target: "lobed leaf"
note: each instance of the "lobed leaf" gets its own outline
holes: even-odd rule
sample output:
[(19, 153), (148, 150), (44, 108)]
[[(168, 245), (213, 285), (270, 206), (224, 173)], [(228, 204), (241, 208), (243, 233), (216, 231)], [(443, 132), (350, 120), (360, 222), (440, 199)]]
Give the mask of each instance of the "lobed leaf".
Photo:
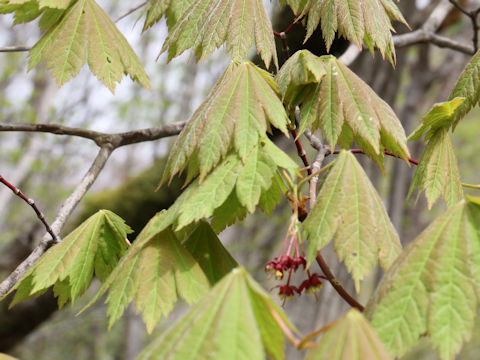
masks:
[(233, 59), (237, 61), (243, 61), (247, 56), (253, 42), (255, 41), (257, 50), (268, 69), (272, 58), (276, 67), (278, 67), (276, 51), (271, 24), (261, 0), (207, 0), (194, 2), (190, 1), (190, 5), (169, 33), (163, 46), (162, 53), (168, 49), (169, 60), (179, 55), (189, 48), (193, 49), (197, 59), (203, 59), (225, 43), (227, 51), (232, 53)]
[(166, 224), (167, 212), (163, 212), (151, 219), (132, 246), (106, 280), (96, 295), (82, 311), (90, 306), (109, 290), (106, 299), (110, 328), (120, 318), (130, 302), (135, 301), (135, 306), (138, 312), (142, 312), (142, 317), (150, 334), (155, 326), (163, 316), (167, 316), (172, 310), (177, 300), (177, 293), (190, 304), (198, 300), (206, 291), (209, 287), (208, 280), (199, 265), (188, 251), (180, 244), (172, 230)]
[(59, 299), (59, 305), (63, 306), (70, 298), (73, 302), (88, 289), (93, 277), (94, 273), (102, 280), (106, 278), (116, 265), (118, 260), (128, 247), (126, 236), (131, 230), (120, 217), (107, 210), (101, 210), (89, 218), (59, 243), (48, 250), (23, 277), (12, 290), (18, 290), (12, 304), (42, 292), (54, 285), (55, 294)]
[(159, 21), (165, 15), (168, 27), (172, 29), (174, 25), (178, 22), (186, 9), (192, 4), (192, 0), (150, 0), (147, 5), (146, 11), (145, 12), (146, 16), (143, 28), (143, 32), (149, 28)]
[(424, 190), (427, 198), (429, 210), (435, 203), (442, 196), (449, 207), (458, 202), (463, 196), (463, 192), (460, 180), (457, 162), (448, 128), (442, 127), (435, 131), (433, 130), (428, 134), (429, 140), (420, 160), (413, 177), (408, 196), (410, 196), (416, 188)]
[(241, 268), (235, 268), (219, 282), (182, 318), (168, 330), (152, 341), (142, 352), (137, 359), (141, 360), (152, 359), (180, 359), (184, 360), (205, 358), (214, 359), (265, 359), (267, 355), (273, 359), (284, 359), (283, 349), (285, 345), (281, 329), (276, 319), (281, 319), (286, 325), (291, 327), (282, 310), (276, 306), (261, 287)]
[(282, 104), (278, 96), (276, 86), (270, 75), (249, 62), (239, 64), (233, 63), (229, 66), (208, 97), (192, 116), (177, 139), (170, 153), (162, 182), (183, 171), (189, 163), (192, 170), (189, 175), (189, 179), (200, 173), (200, 183), (205, 177), (227, 154), (232, 147), (244, 163), (250, 152), (264, 136), (269, 123), (288, 134), (286, 126), (288, 119)]
[(478, 249), (480, 241), (480, 233), (477, 228), (480, 211), (480, 206), (475, 202), (463, 200), (450, 208), (422, 232), (403, 252), (387, 272), (378, 289), (367, 308), (367, 313), (371, 318), (373, 327), (389, 351), (399, 357), (415, 344), (421, 336), (428, 336), (442, 359), (452, 359), (461, 348), (463, 342), (469, 340), (473, 327), (477, 308), (479, 279), (476, 262), (478, 255), (473, 251)]
[(307, 353), (305, 360), (323, 359), (336, 360), (360, 360), (364, 359), (375, 360), (393, 360), (393, 357), (386, 351), (384, 346), (373, 329), (363, 315), (356, 309), (352, 309), (340, 319), (336, 321), (326, 329), (324, 334), (320, 341)]
[(475, 54), (467, 65), (454, 86), (449, 97), (449, 101), (459, 97), (463, 97), (466, 99), (457, 110), (454, 117), (453, 124), (454, 129), (458, 123), (480, 100), (480, 51)]
[(385, 270), (389, 267), (401, 251), (401, 246), (396, 232), (386, 212), (381, 199), (370, 182), (367, 176), (355, 158), (350, 152), (342, 151), (339, 155), (322, 184), (315, 205), (304, 223), (304, 230), (308, 238), (308, 265), (314, 260), (318, 251), (334, 238), (334, 248), (340, 260), (344, 261), (347, 268), (352, 274), (357, 292), (359, 289), (359, 283), (370, 271), (378, 260)]
[[(121, 81), (123, 74), (128, 75), (134, 80), (149, 88), (148, 78), (138, 58), (124, 37), (111, 20), (94, 0), (79, 0), (72, 3), (56, 22), (52, 23), (51, 19), (44, 21), (51, 25), (43, 36), (30, 51), (30, 69), (42, 62), (46, 62), (47, 68), (52, 69), (52, 75), (60, 86), (78, 74), (83, 65), (87, 62), (94, 75), (101, 81), (113, 92), (117, 82)], [(60, 13), (56, 13), (57, 18)]]

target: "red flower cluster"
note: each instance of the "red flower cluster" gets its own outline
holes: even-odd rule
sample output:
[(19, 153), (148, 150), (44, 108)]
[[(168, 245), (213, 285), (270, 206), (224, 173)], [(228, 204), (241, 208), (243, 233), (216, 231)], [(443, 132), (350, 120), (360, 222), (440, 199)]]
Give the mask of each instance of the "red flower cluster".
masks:
[(287, 284), (283, 285), (278, 285), (271, 289), (279, 288), (279, 296), (284, 299), (287, 298), (291, 298), (296, 294), (301, 295), (304, 290), (307, 293), (314, 293), (318, 291), (323, 287), (322, 283), (320, 279), (328, 280), (327, 278), (317, 273), (308, 274), (308, 278), (302, 282), (300, 286), (298, 287), (291, 285), (287, 282)]
[(265, 267), (265, 271), (274, 273), (277, 279), (282, 279), (285, 271), (289, 271), (291, 270), (296, 271), (301, 264), (305, 270), (306, 266), (306, 259), (302, 256), (298, 256), (294, 258), (287, 255), (282, 255), (268, 262)]

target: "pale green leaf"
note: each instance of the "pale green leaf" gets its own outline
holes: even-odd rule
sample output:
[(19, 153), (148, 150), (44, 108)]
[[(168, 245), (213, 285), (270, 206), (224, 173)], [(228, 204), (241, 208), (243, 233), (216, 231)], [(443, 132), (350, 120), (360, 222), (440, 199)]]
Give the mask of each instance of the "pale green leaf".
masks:
[(262, 0), (205, 0), (191, 3), (182, 16), (169, 33), (163, 47), (162, 52), (168, 50), (170, 60), (192, 47), (197, 59), (203, 59), (225, 43), (227, 51), (231, 52), (234, 60), (243, 61), (247, 56), (251, 46), (254, 42), (267, 68), (270, 66), (270, 62), (273, 57), (274, 65), (278, 67), (272, 28), (270, 21), (264, 8)]
[(211, 285), (214, 285), (234, 268), (238, 266), (237, 262), (233, 258), (220, 241), (210, 225), (204, 221), (200, 221), (188, 237), (183, 244), (198, 263), (209, 280)]
[(383, 268), (388, 268), (401, 251), (400, 243), (397, 235), (386, 212), (381, 199), (356, 159), (350, 152), (342, 151), (331, 168), (319, 191), (315, 205), (304, 223), (304, 229), (308, 238), (308, 261), (309, 265), (315, 258), (316, 253), (334, 238), (334, 248), (340, 260), (344, 261), (348, 270), (352, 273), (357, 291), (359, 290), (359, 281), (364, 278), (378, 261)]
[(78, 0), (69, 7), (58, 21), (52, 24), (48, 30), (32, 49), (30, 53), (30, 69), (42, 62), (46, 63), (48, 69), (52, 69), (52, 75), (60, 86), (78, 74), (80, 70), (87, 61), (92, 72), (113, 92), (117, 82), (121, 81), (123, 74), (128, 75), (134, 80), (149, 88), (148, 78), (138, 58), (123, 35), (119, 31), (110, 19), (94, 0)]
[[(211, 225), (214, 230), (218, 234), (227, 227), (239, 221), (244, 219), (248, 213), (246, 208), (241, 205), (238, 199), (235, 191), (232, 191), (227, 199), (223, 204), (214, 211), (212, 218)], [(259, 201), (259, 205), (260, 207), (262, 197)]]
[(466, 99), (461, 106), (457, 109), (453, 123), (454, 128), (458, 123), (480, 100), (480, 50), (472, 58), (460, 76), (452, 90), (448, 100), (452, 100), (458, 97), (463, 97)]
[(477, 249), (480, 241), (480, 232), (472, 230), (475, 225), (471, 222), (480, 214), (478, 205), (461, 201), (449, 209), (418, 236), (403, 252), (387, 272), (375, 295), (366, 309), (372, 320), (372, 325), (387, 348), (393, 355), (400, 356), (413, 346), (421, 336), (428, 335), (442, 359), (452, 359), (461, 348), (463, 342), (469, 339), (473, 328), (477, 305), (477, 295), (475, 291), (479, 281), (471, 275), (475, 274), (473, 249)]
[(262, 192), (260, 197), (258, 206), (268, 215), (271, 215), (273, 211), (280, 201), (281, 201), (283, 192), (282, 189), (283, 183), (280, 177), (277, 172), (272, 179), (272, 183), (271, 187), (267, 190)]
[(24, 292), (28, 289), (29, 296), (45, 290), (52, 286), (56, 287), (56, 293), (60, 295), (59, 302), (60, 307), (71, 297), (72, 302), (87, 290), (95, 273), (99, 278), (103, 279), (110, 273), (120, 257), (129, 246), (125, 236), (132, 231), (118, 216), (108, 210), (101, 210), (89, 218), (58, 244), (49, 249), (35, 264), (17, 285), (12, 289), (18, 289), (19, 293), (16, 302), (24, 297)]
[(330, 326), (325, 332), (320, 340), (306, 355), (305, 360), (327, 359), (330, 360), (361, 360), (365, 359), (372, 360), (393, 360), (393, 357), (388, 353), (375, 332), (365, 318), (362, 313), (355, 309), (351, 309), (349, 312)]
[[(156, 359), (174, 359), (189, 360), (209, 358), (210, 359), (232, 359), (264, 360), (267, 355), (274, 359), (283, 359), (284, 340), (275, 317), (283, 319), (290, 326), (282, 311), (269, 299), (267, 295), (242, 268), (236, 268), (227, 275), (213, 288), (181, 319), (168, 330), (152, 341), (139, 356), (137, 360)], [(260, 308), (263, 312), (259, 313)]]
[(167, 20), (167, 24), (170, 29), (178, 22), (183, 13), (193, 2), (193, 0), (150, 0), (147, 5), (145, 12), (146, 16), (143, 28), (143, 32), (159, 21), (165, 15)]
[(429, 131), (430, 135), (426, 136), (425, 140), (428, 140), (438, 129), (446, 127), (446, 128), (450, 127), (454, 118), (457, 109), (462, 105), (466, 98), (459, 97), (452, 100), (445, 102), (434, 104), (432, 108), (422, 119), (422, 124), (409, 136), (408, 140), (419, 140), (423, 134)]
[(46, 7), (49, 8), (66, 9), (70, 3), (72, 1), (70, 0), (33, 0), (35, 1), (29, 0), (7, 0), (5, 4), (18, 5), (32, 3), (37, 3), (39, 8), (41, 9)]
[[(200, 174), (200, 183), (205, 177), (226, 155), (232, 146), (244, 162), (248, 154), (264, 135), (267, 130), (268, 122), (286, 133), (288, 132), (286, 126), (288, 119), (283, 106), (278, 96), (275, 83), (270, 75), (249, 62), (239, 64), (233, 63), (229, 66), (208, 97), (190, 119), (182, 131), (171, 151), (162, 181), (170, 179), (176, 174), (184, 170), (192, 157), (196, 156), (195, 170)], [(189, 179), (196, 175), (195, 171), (189, 172)]]
[(96, 295), (82, 311), (91, 305), (108, 290), (106, 301), (108, 305), (107, 312), (110, 327), (119, 319), (131, 301), (135, 301), (135, 306), (138, 312), (142, 312), (142, 317), (147, 327), (148, 332), (152, 332), (154, 327), (160, 320), (162, 316), (167, 316), (172, 310), (177, 300), (177, 293), (190, 304), (196, 301), (205, 293), (209, 286), (208, 280), (200, 267), (193, 257), (179, 242), (170, 227), (157, 232), (162, 226), (158, 227), (158, 222), (166, 213), (160, 216), (152, 219), (138, 237), (134, 244), (123, 257), (117, 266), (106, 280)]
[(441, 128), (429, 136), (430, 139), (424, 151), (414, 174), (408, 196), (410, 196), (417, 187), (420, 191), (424, 191), (427, 198), (429, 210), (435, 203), (442, 196), (449, 207), (459, 201), (463, 196), (463, 192), (460, 180), (457, 162), (448, 128)]

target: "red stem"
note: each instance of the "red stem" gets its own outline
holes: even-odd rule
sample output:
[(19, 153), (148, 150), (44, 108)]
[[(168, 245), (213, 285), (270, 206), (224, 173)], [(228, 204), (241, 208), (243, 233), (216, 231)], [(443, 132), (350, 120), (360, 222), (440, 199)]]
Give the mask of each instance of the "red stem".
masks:
[[(402, 159), (401, 158), (401, 157), (389, 151), (385, 150), (384, 149), (384, 154), (393, 157)], [(359, 149), (349, 149), (350, 152), (358, 154), (365, 154), (365, 152), (363, 150)], [(417, 166), (418, 166), (419, 162), (416, 160), (412, 158), (408, 158), (408, 161), (413, 164)], [(332, 153), (334, 154), (338, 154), (341, 150), (336, 150)], [(328, 154), (329, 153), (325, 154), (328, 155)]]
[(57, 244), (60, 240), (46, 220), (43, 214), (36, 205), (34, 200), (28, 197), (24, 194), (16, 187), (0, 175), (0, 182), (10, 189), (13, 193), (19, 197), (32, 207), (38, 217), (45, 227), (47, 231), (52, 237), (52, 238)]

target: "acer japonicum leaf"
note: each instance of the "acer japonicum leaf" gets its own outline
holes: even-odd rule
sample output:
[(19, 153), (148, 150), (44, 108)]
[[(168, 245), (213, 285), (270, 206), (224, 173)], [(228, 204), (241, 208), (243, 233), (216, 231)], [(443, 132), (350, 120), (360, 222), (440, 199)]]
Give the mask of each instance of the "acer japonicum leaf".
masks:
[(188, 360), (201, 359), (262, 360), (268, 357), (272, 359), (284, 359), (284, 350), (285, 344), (281, 328), (278, 323), (278, 319), (286, 326), (293, 328), (282, 310), (270, 299), (268, 295), (243, 268), (238, 267), (234, 269), (219, 282), (173, 326), (156, 338), (142, 351), (136, 360), (159, 359), (169, 359)]
[(107, 210), (100, 210), (85, 221), (71, 233), (60, 243), (49, 249), (22, 278), (11, 291), (17, 290), (11, 306), (23, 300), (47, 290), (50, 286), (54, 286), (54, 293), (58, 298), (60, 308), (71, 298), (73, 302), (88, 289), (94, 274), (101, 280), (105, 280), (117, 264), (118, 260), (129, 246), (126, 236), (131, 230), (120, 217)]
[(306, 355), (305, 360), (325, 359), (332, 360), (361, 360), (365, 359), (374, 360), (393, 360), (393, 357), (388, 353), (375, 332), (362, 313), (355, 308), (350, 310), (341, 318), (326, 328), (321, 339)]
[(400, 356), (417, 343), (421, 336), (428, 336), (442, 359), (453, 359), (461, 348), (462, 344), (470, 338), (474, 324), (480, 292), (479, 262), (480, 258), (480, 200), (469, 198), (451, 207), (423, 231), (402, 253), (388, 271), (367, 308), (367, 313), (371, 320), (371, 324), (388, 350), (395, 356)]
[[(230, 152), (201, 183), (197, 177), (175, 202), (168, 211), (175, 219), (174, 226), (176, 231), (193, 222), (213, 216), (213, 222), (215, 229), (219, 231), (236, 219), (244, 217), (247, 211), (252, 213), (260, 201), (263, 192), (272, 191), (268, 196), (273, 197), (270, 201), (275, 201), (278, 194), (273, 194), (272, 183), (273, 179), (279, 167), (288, 170), (292, 175), (296, 174), (297, 164), (266, 137), (253, 147), (244, 162), (236, 153)], [(230, 215), (221, 213), (221, 209), (231, 211)], [(234, 200), (239, 207), (234, 208), (235, 203), (226, 204), (230, 200)], [(262, 202), (262, 206), (267, 204)]]
[(375, 46), (378, 48), (383, 57), (387, 56), (393, 64), (395, 57), (395, 51), (391, 32), (394, 30), (390, 20), (396, 20), (408, 26), (407, 22), (395, 4), (392, 0), (365, 0), (361, 1), (349, 0), (326, 0), (322, 1), (312, 0), (301, 1), (295, 0), (287, 0), (287, 2), (298, 16), (308, 15), (306, 41), (313, 33), (320, 23), (323, 35), (328, 52), (335, 37), (336, 32), (361, 48), (363, 43), (373, 52)]
[(379, 261), (383, 269), (388, 269), (401, 251), (401, 247), (398, 236), (387, 214), (381, 199), (360, 165), (352, 153), (342, 150), (329, 171), (319, 190), (316, 203), (304, 223), (304, 229), (308, 242), (308, 265), (314, 260), (318, 251), (334, 239), (334, 248), (340, 260), (345, 262), (348, 271), (352, 273), (356, 288), (359, 292), (359, 283)]
[[(63, 8), (58, 8), (53, 5), (50, 7), (45, 7), (45, 2), (31, 1), (12, 1), (4, 0), (0, 2), (0, 14), (14, 13), (14, 20), (13, 25), (30, 22), (41, 16), (39, 23), (40, 30), (42, 31), (46, 29), (51, 25), (58, 20), (58, 19), (65, 11), (68, 4)], [(60, 6), (61, 1), (55, 5)]]
[(227, 52), (231, 52), (234, 61), (242, 61), (247, 57), (253, 43), (255, 43), (257, 50), (268, 69), (272, 59), (277, 68), (278, 64), (272, 27), (262, 0), (204, 0), (202, 1), (190, 1), (190, 6), (184, 11), (182, 16), (171, 29), (163, 46), (162, 52), (168, 51), (169, 60), (181, 54), (191, 47), (197, 59), (203, 59), (225, 43)]
[(480, 51), (478, 51), (466, 66), (453, 88), (449, 97), (449, 101), (459, 97), (464, 97), (465, 101), (459, 107), (456, 111), (453, 122), (454, 129), (458, 123), (475, 105), (479, 103), (480, 97)]
[(327, 56), (317, 57), (306, 50), (301, 50), (295, 54), (282, 66), (276, 78), (288, 109), (293, 109), (301, 103), (298, 134), (303, 133), (310, 125), (313, 131), (319, 128), (333, 150), (337, 143), (347, 149), (355, 139), (364, 152), (368, 155), (383, 169), (383, 152), (385, 148), (407, 161), (409, 154), (406, 137), (402, 125), (389, 105), (384, 101), (361, 79), (333, 56)]
[(170, 30), (172, 29), (175, 24), (179, 21), (184, 12), (193, 2), (193, 0), (150, 0), (147, 5), (145, 12), (146, 16), (143, 28), (143, 32), (149, 28), (162, 19), (165, 14), (167, 24)]
[(206, 176), (232, 148), (244, 162), (249, 153), (259, 142), (271, 125), (288, 134), (287, 125), (288, 119), (283, 106), (278, 96), (278, 91), (271, 75), (249, 62), (239, 63), (234, 62), (228, 67), (207, 98), (189, 120), (180, 134), (170, 152), (162, 181), (171, 180), (174, 175), (183, 171), (189, 165), (189, 180), (200, 173), (200, 183)]
[(425, 134), (425, 141), (428, 141), (426, 148), (423, 153), (415, 172), (411, 185), (408, 196), (410, 196), (416, 188), (424, 190), (427, 198), (429, 210), (442, 195), (448, 206), (454, 205), (463, 197), (463, 193), (458, 170), (457, 162), (449, 132), (449, 130), (456, 117), (457, 111), (465, 103), (465, 98), (460, 97), (446, 102), (435, 104), (432, 108), (423, 118), (422, 124), (409, 136), (409, 140), (418, 140)]
[(106, 280), (96, 295), (82, 311), (90, 306), (109, 290), (106, 299), (110, 328), (120, 318), (130, 302), (134, 301), (136, 310), (142, 313), (142, 318), (146, 325), (147, 331), (151, 333), (156, 324), (165, 316), (169, 315), (180, 295), (187, 303), (191, 304), (199, 299), (209, 288), (209, 283), (207, 278), (199, 265), (188, 251), (178, 240), (169, 226), (168, 212), (162, 212), (153, 217), (139, 235), (133, 245), (122, 258), (117, 266)]
[[(143, 68), (141, 63), (125, 38), (108, 16), (94, 0), (79, 0), (71, 3), (67, 9), (46, 9), (40, 23), (40, 27), (47, 30), (43, 36), (35, 45), (30, 52), (29, 70), (43, 61), (60, 86), (77, 75), (86, 61), (94, 75), (113, 92), (117, 82), (121, 81), (123, 74), (129, 75), (133, 79), (148, 88), (150, 87), (148, 77)], [(40, 9), (35, 18), (42, 13), (41, 5), (65, 3), (61, 1), (45, 1), (40, 3)]]

